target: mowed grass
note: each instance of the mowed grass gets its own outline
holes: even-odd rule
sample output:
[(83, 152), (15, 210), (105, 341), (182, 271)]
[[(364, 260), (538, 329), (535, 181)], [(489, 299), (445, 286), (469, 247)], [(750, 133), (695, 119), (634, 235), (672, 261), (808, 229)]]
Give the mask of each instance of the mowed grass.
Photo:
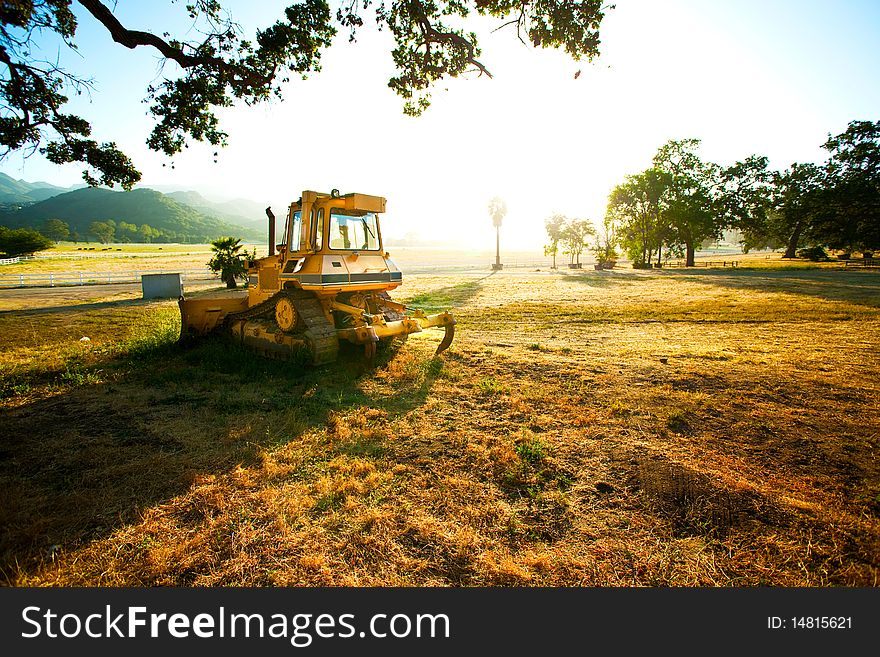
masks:
[(99, 248), (95, 252), (57, 251), (51, 252), (54, 257), (36, 260), (27, 260), (12, 264), (7, 264), (0, 267), (0, 276), (45, 274), (50, 273), (59, 274), (85, 272), (167, 271), (205, 269), (212, 253), (197, 249), (189, 250), (184, 246), (167, 246), (168, 252), (139, 250), (132, 248), (118, 252), (114, 249), (103, 253)]
[(458, 333), (450, 351), (432, 358), (439, 334), (424, 332), (370, 366), (349, 352), (334, 366), (308, 370), (258, 358), (223, 340), (207, 340), (188, 350), (174, 345), (178, 313), (174, 302), (110, 301), (0, 312), (3, 351), (0, 357), (0, 576), (9, 585), (200, 585), (633, 586), (877, 586), (880, 560), (880, 481), (877, 380), (880, 357), (880, 277), (876, 273), (823, 270), (502, 273), (467, 276), (409, 276), (392, 295), (429, 310), (455, 306)]

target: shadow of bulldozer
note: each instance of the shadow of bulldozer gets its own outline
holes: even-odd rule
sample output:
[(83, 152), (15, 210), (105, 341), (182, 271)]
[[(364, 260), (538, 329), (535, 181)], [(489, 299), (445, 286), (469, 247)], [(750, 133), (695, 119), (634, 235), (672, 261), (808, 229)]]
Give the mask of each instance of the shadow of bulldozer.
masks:
[(282, 443), (296, 443), (307, 432), (324, 428), (334, 413), (364, 407), (378, 409), (392, 418), (424, 403), (437, 369), (426, 356), (408, 355), (418, 376), (402, 379), (392, 392), (370, 393), (365, 385), (388, 362), (380, 360), (370, 366), (355, 356), (323, 368), (303, 368), (259, 358), (236, 345), (219, 338), (208, 339), (187, 351), (174, 344), (158, 346), (131, 357), (121, 356), (90, 364), (80, 380), (34, 400), (0, 409), (0, 579), (5, 585), (19, 585), (52, 561), (59, 550), (68, 551), (102, 538), (141, 518), (144, 511), (186, 492), (200, 478), (256, 464), (262, 451)]

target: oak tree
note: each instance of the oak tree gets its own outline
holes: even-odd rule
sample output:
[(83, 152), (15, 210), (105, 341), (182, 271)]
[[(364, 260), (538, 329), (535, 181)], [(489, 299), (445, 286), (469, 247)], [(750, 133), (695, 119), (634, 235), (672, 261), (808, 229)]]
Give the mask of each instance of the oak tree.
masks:
[(52, 240), (35, 230), (25, 228), (11, 229), (0, 225), (0, 253), (8, 257), (14, 257), (27, 254), (31, 254), (40, 251), (51, 248), (53, 244)]
[(812, 229), (814, 241), (835, 248), (868, 252), (880, 249), (880, 121), (852, 121), (844, 132), (834, 137), (830, 137), (823, 146), (831, 154), (825, 168), (826, 188), (823, 198), (825, 210), (816, 215)]
[(751, 249), (776, 248), (785, 243), (785, 239), (768, 233), (768, 224), (771, 202), (773, 174), (768, 168), (768, 157), (753, 155), (725, 168), (721, 171), (717, 204), (721, 224), (726, 228), (732, 228), (740, 231), (743, 252), (748, 253)]
[(108, 221), (92, 221), (89, 226), (89, 234), (97, 238), (100, 243), (107, 244), (111, 242), (115, 234), (115, 224)]
[(663, 198), (671, 183), (670, 175), (654, 167), (639, 174), (627, 176), (624, 182), (614, 188), (609, 195), (607, 214), (611, 220), (620, 226), (617, 232), (618, 240), (635, 267), (650, 267), (654, 251), (660, 251), (666, 232), (661, 221)]
[(785, 244), (784, 258), (795, 258), (798, 247), (804, 245), (808, 238), (812, 242), (822, 242), (815, 229), (818, 216), (825, 211), (824, 194), (827, 182), (825, 168), (811, 163), (793, 163), (789, 168), (781, 172), (774, 172), (772, 176), (771, 203), (766, 226), (767, 234)]
[(718, 234), (721, 227), (716, 206), (719, 174), (718, 167), (714, 164), (702, 161), (696, 152), (701, 140), (696, 139), (670, 140), (659, 149), (653, 160), (654, 167), (667, 175), (669, 183), (663, 196), (662, 211), (665, 225), (671, 229), (671, 233), (667, 238), (674, 245), (684, 245), (687, 267), (693, 267), (696, 247), (705, 240)]
[(53, 241), (58, 242), (67, 239), (70, 234), (69, 224), (56, 218), (50, 218), (44, 222), (39, 232)]

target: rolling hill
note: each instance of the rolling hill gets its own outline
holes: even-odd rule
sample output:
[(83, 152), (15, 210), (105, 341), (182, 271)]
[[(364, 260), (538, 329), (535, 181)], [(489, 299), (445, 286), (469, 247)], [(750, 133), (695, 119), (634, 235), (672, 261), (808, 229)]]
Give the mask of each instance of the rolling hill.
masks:
[(59, 194), (69, 191), (72, 188), (62, 188), (43, 182), (32, 183), (22, 180), (17, 180), (6, 174), (0, 173), (0, 204), (14, 204), (19, 205), (28, 204), (45, 200)]
[(205, 213), (154, 190), (145, 188), (125, 192), (98, 188), (84, 188), (59, 194), (25, 207), (0, 213), (0, 223), (12, 227), (39, 228), (47, 219), (54, 218), (67, 222), (71, 230), (84, 237), (88, 235), (91, 222), (112, 220), (118, 223), (125, 222), (139, 227), (146, 224), (159, 234), (152, 240), (167, 242), (204, 243), (225, 235), (240, 237), (247, 241), (261, 241), (265, 239), (264, 231)]
[(226, 222), (258, 231), (261, 235), (265, 232), (266, 220), (263, 206), (253, 201), (241, 199), (223, 202), (214, 202), (207, 199), (195, 191), (166, 192), (166, 196), (180, 203), (188, 206), (204, 214)]

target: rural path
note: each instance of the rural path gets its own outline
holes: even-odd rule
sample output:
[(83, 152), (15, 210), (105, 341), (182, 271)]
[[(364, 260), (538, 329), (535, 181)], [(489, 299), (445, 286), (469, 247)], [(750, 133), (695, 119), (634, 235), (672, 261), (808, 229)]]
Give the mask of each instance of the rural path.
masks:
[[(132, 283), (112, 284), (77, 287), (29, 288), (0, 289), (0, 313), (19, 311), (35, 311), (48, 312), (67, 307), (80, 307), (84, 304), (109, 306), (123, 302), (130, 303), (139, 302), (148, 303), (156, 300), (142, 300), (142, 283)], [(185, 285), (185, 292), (194, 291), (217, 286), (216, 280), (207, 282), (196, 282)]]
[[(84, 304), (105, 304), (109, 305), (120, 302), (130, 302), (141, 301), (142, 289), (140, 281), (131, 283), (107, 284), (88, 286), (73, 286), (38, 288), (18, 288), (0, 289), (0, 312), (29, 310), (56, 311), (60, 308), (70, 306), (80, 306)], [(218, 287), (216, 280), (207, 281), (189, 281), (184, 284), (185, 292), (193, 292)], [(485, 269), (454, 273), (460, 277), (478, 277), (487, 275)], [(407, 279), (414, 278), (429, 277), (436, 274), (424, 272), (405, 274)], [(549, 271), (533, 272), (516, 270), (517, 276), (528, 275), (549, 275)]]

